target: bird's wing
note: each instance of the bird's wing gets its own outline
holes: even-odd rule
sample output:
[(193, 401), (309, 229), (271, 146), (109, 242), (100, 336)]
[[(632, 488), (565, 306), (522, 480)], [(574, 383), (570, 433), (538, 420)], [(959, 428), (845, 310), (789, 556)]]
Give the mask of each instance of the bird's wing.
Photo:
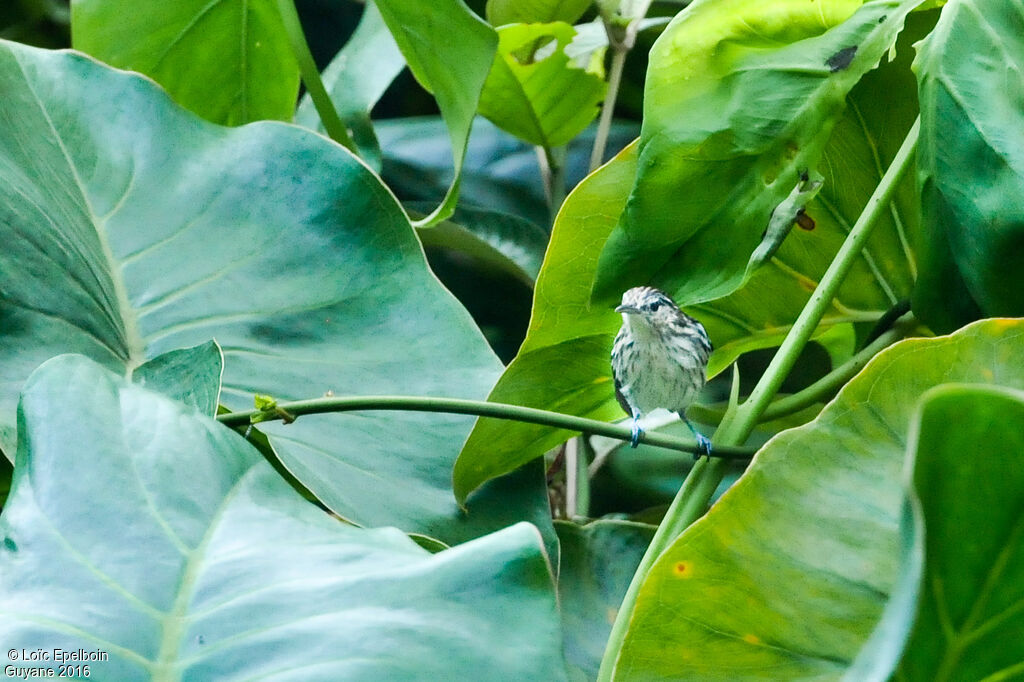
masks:
[(621, 391), (621, 384), (617, 377), (614, 378), (615, 395), (618, 402), (621, 407), (628, 415), (632, 416), (633, 413), (624, 395)]

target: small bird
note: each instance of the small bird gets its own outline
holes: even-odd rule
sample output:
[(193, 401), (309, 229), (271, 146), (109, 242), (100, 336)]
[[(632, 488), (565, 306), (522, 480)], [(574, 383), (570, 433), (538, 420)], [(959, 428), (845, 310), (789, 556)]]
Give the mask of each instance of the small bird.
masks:
[(704, 454), (711, 454), (711, 442), (696, 430), (685, 417), (685, 410), (693, 403), (706, 382), (706, 369), (712, 345), (702, 324), (679, 309), (671, 298), (660, 290), (649, 287), (635, 287), (626, 291), (615, 310), (622, 314), (623, 322), (614, 342), (611, 358), (617, 400), (625, 411), (633, 417), (631, 446), (637, 447), (640, 435), (639, 417), (657, 408), (665, 408), (677, 413), (689, 427)]

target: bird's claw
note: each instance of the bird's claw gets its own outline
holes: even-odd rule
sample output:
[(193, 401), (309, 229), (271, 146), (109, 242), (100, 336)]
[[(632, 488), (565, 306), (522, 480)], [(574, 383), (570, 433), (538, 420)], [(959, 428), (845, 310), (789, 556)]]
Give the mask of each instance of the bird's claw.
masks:
[(706, 456), (710, 457), (712, 450), (712, 445), (710, 439), (698, 432), (694, 433), (698, 449), (694, 454), (694, 461), (698, 460), (702, 456)]
[(631, 437), (630, 444), (632, 448), (637, 448), (639, 443), (639, 439), (643, 431), (639, 424), (639, 421), (635, 418), (633, 419), (631, 430)]

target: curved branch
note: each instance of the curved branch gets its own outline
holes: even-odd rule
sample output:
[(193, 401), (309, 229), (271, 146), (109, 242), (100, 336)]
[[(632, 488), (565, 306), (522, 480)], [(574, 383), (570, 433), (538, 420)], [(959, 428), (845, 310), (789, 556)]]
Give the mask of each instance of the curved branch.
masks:
[[(626, 441), (631, 439), (631, 427), (534, 408), (491, 402), (460, 399), (413, 396), (345, 396), (276, 403), (272, 407), (218, 415), (216, 419), (227, 426), (238, 427), (270, 420), (289, 420), (303, 415), (353, 411), (385, 410), (396, 411), (413, 411), (463, 414), (526, 422), (584, 433), (600, 435)], [(640, 443), (696, 454), (700, 451), (697, 442), (657, 433), (642, 433)], [(714, 448), (711, 456), (726, 459), (749, 459), (756, 452), (755, 448), (723, 445)]]

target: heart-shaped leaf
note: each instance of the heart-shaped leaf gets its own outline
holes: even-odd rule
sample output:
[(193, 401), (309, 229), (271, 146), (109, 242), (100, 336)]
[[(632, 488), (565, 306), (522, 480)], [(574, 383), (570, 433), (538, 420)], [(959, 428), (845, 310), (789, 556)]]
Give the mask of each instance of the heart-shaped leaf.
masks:
[(647, 282), (674, 292), (681, 303), (690, 304), (722, 298), (741, 285), (748, 260), (760, 241), (774, 210), (820, 160), (834, 125), (843, 115), (846, 95), (894, 44), (907, 15), (921, 0), (836, 0), (751, 3), (741, 0), (698, 0), (677, 15), (652, 48), (645, 93), (639, 171), (626, 211), (605, 245), (595, 283), (595, 301), (610, 302), (631, 286)]
[[(434, 556), (394, 529), (364, 530), (348, 526), (300, 498), (242, 438), (192, 409), (122, 379), (80, 356), (64, 356), (46, 363), (27, 381), (19, 410), (20, 430), (14, 489), (0, 521), (0, 637), (10, 649), (104, 652), (102, 660), (88, 661), (90, 678), (111, 680), (372, 679), (470, 679), (486, 668), (489, 680), (564, 679), (559, 617), (550, 573), (537, 530), (524, 523)], [(59, 662), (51, 659), (30, 664), (56, 672)]]
[(766, 670), (780, 680), (842, 676), (877, 623), (896, 576), (900, 552), (899, 527), (903, 497), (900, 473), (916, 403), (927, 389), (946, 383), (989, 384), (1024, 390), (1024, 320), (984, 320), (944, 338), (906, 340), (880, 353), (810, 424), (781, 433), (763, 447), (743, 477), (657, 560), (640, 592), (627, 637), (616, 664), (616, 676), (649, 679), (761, 679)]
[(922, 209), (929, 227), (921, 241), (921, 279), (914, 295), (914, 312), (937, 331), (947, 331), (980, 316), (1024, 315), (1021, 293), (1024, 283), (1020, 254), (1024, 244), (1024, 125), (1024, 106), (1020, 106), (1024, 80), (1019, 64), (1024, 63), (1024, 8), (1010, 0), (986, 1), (954, 0), (943, 9), (939, 24), (922, 44), (916, 66), (920, 82), (921, 130), (918, 157)]
[(172, 2), (155, 2), (131, 0), (76, 0), (72, 4), (72, 33), (74, 46), (114, 66), (139, 71), (155, 79), (182, 105), (210, 121), (231, 125), (266, 119), (291, 120), (299, 85), (299, 71), (274, 0), (176, 0)]
[[(483, 397), (496, 379), (501, 366), (468, 315), (428, 270), (420, 246), (395, 198), (359, 160), (323, 137), (294, 126), (266, 122), (229, 130), (205, 123), (174, 106), (150, 80), (110, 69), (84, 57), (0, 43), (0, 198), (0, 304), (0, 425), (0, 445), (13, 457), (14, 403), (23, 380), (43, 361), (62, 352), (80, 352), (123, 374), (164, 352), (216, 339), (224, 350), (223, 403), (232, 409), (251, 409), (256, 391), (282, 401), (336, 394), (393, 394)], [(471, 424), (470, 418), (406, 413), (310, 416), (293, 425), (264, 425), (283, 464), (331, 509), (361, 525), (392, 525), (455, 543), (529, 516), (543, 527), (548, 513), (542, 475), (493, 488), (492, 503), (480, 503), (469, 517), (459, 510), (450, 492), (450, 471)]]

